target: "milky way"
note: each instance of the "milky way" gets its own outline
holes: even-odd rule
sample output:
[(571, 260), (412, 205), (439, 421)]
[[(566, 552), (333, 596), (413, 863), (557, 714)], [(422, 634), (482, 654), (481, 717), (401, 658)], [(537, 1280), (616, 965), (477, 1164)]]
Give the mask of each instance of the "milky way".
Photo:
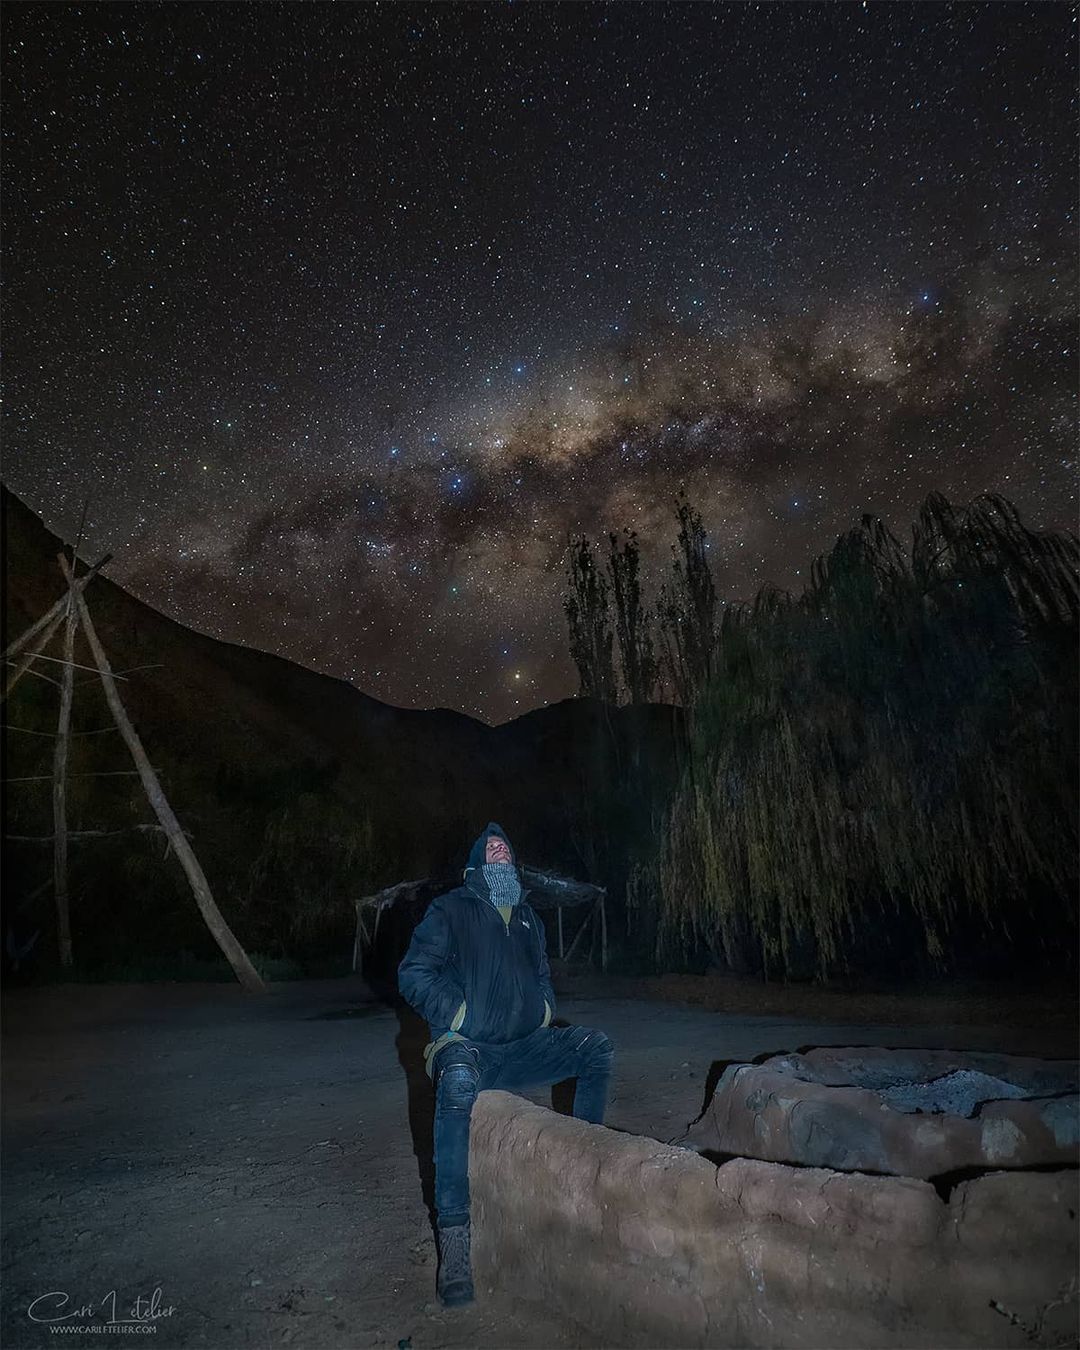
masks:
[(683, 486), (705, 516), (720, 595), (745, 600), (767, 581), (797, 592), (813, 559), (870, 510), (903, 538), (928, 491), (961, 503), (986, 490), (1006, 495), (1033, 529), (1076, 528), (1076, 6), (1052, 4), (613, 5), (10, 5), (4, 7), (5, 480), (58, 532), (73, 538), (88, 498), (83, 554), (115, 553), (110, 575), (157, 608), (203, 631), (277, 652), (402, 706), (449, 706), (496, 722), (575, 691), (560, 603), (568, 531), (637, 528), (654, 583), (669, 556), (674, 496)]

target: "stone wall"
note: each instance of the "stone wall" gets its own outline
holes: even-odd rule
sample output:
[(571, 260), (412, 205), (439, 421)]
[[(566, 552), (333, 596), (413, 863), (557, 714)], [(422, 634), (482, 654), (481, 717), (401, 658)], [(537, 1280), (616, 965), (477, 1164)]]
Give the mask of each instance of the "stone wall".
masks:
[(1039, 1341), (991, 1306), (992, 1299), (1034, 1329), (1042, 1309), (1061, 1296), (1077, 1269), (1077, 1172), (994, 1173), (959, 1183), (945, 1202), (927, 1181), (803, 1168), (739, 1158), (718, 1167), (695, 1152), (573, 1120), (507, 1093), (485, 1091), (474, 1108), (470, 1151), (475, 1273), (479, 1298), (496, 1286), (561, 1310), (607, 1347), (775, 1347), (985, 1347), (1057, 1344), (1076, 1327), (1076, 1301), (1049, 1310)]

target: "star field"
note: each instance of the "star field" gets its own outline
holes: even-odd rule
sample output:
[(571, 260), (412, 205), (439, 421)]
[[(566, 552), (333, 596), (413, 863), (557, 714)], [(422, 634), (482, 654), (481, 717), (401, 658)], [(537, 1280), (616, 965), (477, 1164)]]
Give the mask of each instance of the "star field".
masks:
[(83, 554), (115, 553), (109, 574), (148, 603), (204, 632), (279, 653), (401, 706), (448, 706), (496, 722), (575, 691), (560, 603), (567, 531), (636, 527), (655, 575), (668, 559), (675, 491), (683, 484), (707, 522), (720, 596), (746, 600), (766, 581), (798, 591), (813, 557), (872, 510), (902, 538), (929, 490), (961, 503), (983, 490), (1003, 493), (1033, 529), (1076, 528), (1076, 6), (1060, 4), (67, 4), (10, 3), (4, 20), (4, 480), (58, 532), (73, 538), (89, 496)]

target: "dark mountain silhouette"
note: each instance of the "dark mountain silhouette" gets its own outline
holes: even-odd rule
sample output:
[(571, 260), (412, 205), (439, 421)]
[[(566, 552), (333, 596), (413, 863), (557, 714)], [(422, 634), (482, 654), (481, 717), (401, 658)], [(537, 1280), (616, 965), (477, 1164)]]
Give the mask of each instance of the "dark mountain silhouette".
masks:
[[(588, 700), (568, 699), (493, 728), (452, 710), (408, 710), (384, 704), (348, 684), (272, 655), (202, 635), (168, 618), (99, 575), (85, 592), (94, 622), (115, 670), (132, 672), (120, 688), (127, 707), (182, 825), (188, 829), (219, 904), (243, 943), (284, 948), (306, 931), (312, 944), (351, 925), (351, 898), (402, 878), (456, 873), (477, 830), (493, 817), (503, 824), (522, 858), (607, 885), (617, 892), (622, 881), (620, 860), (605, 855), (606, 811), (614, 794), (637, 799), (644, 821), (671, 768), (676, 710), (658, 705), (613, 710)], [(200, 921), (174, 859), (162, 861), (160, 836), (133, 836), (81, 844), (74, 861), (72, 914), (77, 952), (105, 946), (103, 924), (111, 945), (201, 943)], [(56, 558), (63, 544), (14, 494), (4, 488), (5, 646), (58, 598), (64, 585)], [(73, 739), (70, 828), (98, 829), (154, 820), (137, 779), (76, 777), (132, 768), (119, 736), (106, 733)], [(50, 774), (52, 748), (46, 732), (56, 723), (57, 689), (28, 674), (5, 707), (8, 777)], [(49, 782), (10, 784), (7, 833), (46, 836), (52, 830)], [(9, 894), (29, 896), (49, 874), (50, 850), (43, 844), (17, 843), (6, 849)], [(74, 728), (92, 731), (110, 721), (95, 675), (78, 670)], [(51, 920), (48, 889), (30, 908), (46, 928)], [(75, 661), (94, 664), (80, 634)]]

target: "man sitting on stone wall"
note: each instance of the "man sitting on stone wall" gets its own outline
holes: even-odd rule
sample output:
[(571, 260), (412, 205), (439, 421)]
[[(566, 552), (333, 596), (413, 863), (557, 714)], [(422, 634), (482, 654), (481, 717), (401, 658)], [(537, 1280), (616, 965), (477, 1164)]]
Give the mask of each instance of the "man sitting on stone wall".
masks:
[(434, 1159), (439, 1264), (436, 1290), (444, 1306), (465, 1305), (474, 1299), (470, 1257), (470, 1215), (468, 1158), (471, 1109), (479, 1091), (489, 1088), (517, 1092), (576, 1077), (573, 1116), (602, 1124), (613, 1059), (613, 1044), (603, 1032), (580, 1026), (551, 1027), (555, 1005), (543, 925), (526, 899), (515, 857), (502, 828), (491, 821), (471, 847), (462, 885), (435, 899), (416, 928), (397, 975), (402, 997), (427, 1020), (433, 1039), (425, 1049), (427, 1071), (435, 1086)]

